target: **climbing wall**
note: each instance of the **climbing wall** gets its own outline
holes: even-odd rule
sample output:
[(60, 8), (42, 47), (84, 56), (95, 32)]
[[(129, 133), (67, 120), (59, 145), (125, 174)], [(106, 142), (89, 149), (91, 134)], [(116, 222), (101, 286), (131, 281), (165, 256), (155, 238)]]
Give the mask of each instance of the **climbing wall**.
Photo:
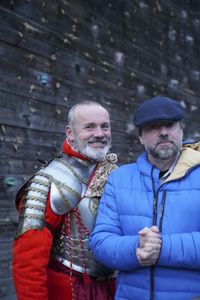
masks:
[(48, 160), (60, 153), (60, 147), (65, 136), (66, 115), (71, 106), (81, 100), (94, 100), (100, 102), (109, 110), (112, 120), (113, 142), (113, 151), (118, 152), (120, 165), (133, 161), (141, 150), (137, 137), (137, 132), (132, 124), (133, 111), (140, 102), (153, 96), (162, 94), (178, 100), (186, 109), (188, 113), (185, 126), (185, 138), (194, 140), (199, 138), (199, 126), (200, 62), (200, 2), (196, 0), (114, 0), (108, 1), (100, 0), (0, 0), (0, 163), (0, 299), (15, 299), (11, 268), (12, 254), (11, 250), (17, 219), (17, 215), (14, 204), (14, 198), (17, 190), (41, 165), (40, 160)]

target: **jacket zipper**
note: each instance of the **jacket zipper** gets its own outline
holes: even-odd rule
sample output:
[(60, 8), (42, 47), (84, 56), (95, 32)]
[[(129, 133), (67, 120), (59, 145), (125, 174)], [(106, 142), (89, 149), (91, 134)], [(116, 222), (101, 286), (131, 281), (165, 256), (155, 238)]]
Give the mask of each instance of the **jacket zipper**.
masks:
[[(155, 267), (153, 266), (151, 267), (150, 268), (150, 300), (154, 300), (154, 279)], [(154, 189), (154, 185), (153, 188), (154, 194), (153, 211), (153, 225), (156, 225), (157, 215), (157, 203), (158, 201), (157, 194)]]
[[(154, 197), (153, 202), (153, 225), (157, 224), (156, 223), (157, 215), (157, 200), (158, 202), (157, 196), (154, 185), (153, 174), (154, 166), (151, 170), (151, 172), (152, 184)], [(155, 271), (154, 266), (151, 266), (150, 269), (150, 300), (154, 300), (154, 273)]]
[(161, 210), (159, 224), (159, 231), (162, 232), (162, 225), (164, 213), (166, 199), (166, 195), (167, 193), (165, 189), (163, 192), (163, 195), (161, 205)]

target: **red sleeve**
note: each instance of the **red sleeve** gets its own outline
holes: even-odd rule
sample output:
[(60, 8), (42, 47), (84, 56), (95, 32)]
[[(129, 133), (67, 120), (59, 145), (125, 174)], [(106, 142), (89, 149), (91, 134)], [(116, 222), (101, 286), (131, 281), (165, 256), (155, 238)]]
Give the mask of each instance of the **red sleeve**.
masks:
[[(41, 230), (33, 229), (26, 232), (14, 241), (13, 250), (13, 269), (14, 281), (18, 300), (48, 300), (47, 281), (47, 267), (49, 259), (53, 238), (52, 234), (49, 229), (45, 227)], [(50, 202), (48, 197), (45, 217), (45, 221), (54, 229), (61, 223), (62, 217), (54, 214), (50, 207)]]

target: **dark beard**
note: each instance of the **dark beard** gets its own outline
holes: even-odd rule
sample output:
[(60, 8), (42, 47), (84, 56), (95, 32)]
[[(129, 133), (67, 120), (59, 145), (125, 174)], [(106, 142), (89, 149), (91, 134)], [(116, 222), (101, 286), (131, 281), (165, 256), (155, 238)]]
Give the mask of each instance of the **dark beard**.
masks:
[[(154, 159), (159, 160), (167, 160), (171, 158), (176, 157), (179, 152), (179, 150), (177, 146), (172, 141), (170, 145), (171, 146), (167, 146), (162, 148), (158, 150), (156, 148), (159, 143), (153, 148), (149, 149), (149, 152)], [(161, 141), (165, 142), (163, 141), (169, 142), (164, 139)]]

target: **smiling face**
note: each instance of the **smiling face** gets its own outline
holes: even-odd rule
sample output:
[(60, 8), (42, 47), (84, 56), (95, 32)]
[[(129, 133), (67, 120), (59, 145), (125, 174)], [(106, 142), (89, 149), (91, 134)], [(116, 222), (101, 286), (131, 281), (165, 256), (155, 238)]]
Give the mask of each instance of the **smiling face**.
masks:
[(77, 106), (74, 112), (72, 123), (66, 127), (66, 133), (68, 141), (72, 148), (90, 159), (97, 161), (105, 158), (111, 146), (111, 137), (110, 120), (108, 112), (101, 106), (96, 104), (92, 104), (88, 105), (85, 104)]
[(180, 122), (160, 122), (156, 123), (146, 126), (144, 126), (141, 131), (140, 141), (145, 148), (148, 154), (149, 161), (154, 164), (157, 161), (173, 161), (176, 157), (180, 151), (182, 146), (183, 130)]

